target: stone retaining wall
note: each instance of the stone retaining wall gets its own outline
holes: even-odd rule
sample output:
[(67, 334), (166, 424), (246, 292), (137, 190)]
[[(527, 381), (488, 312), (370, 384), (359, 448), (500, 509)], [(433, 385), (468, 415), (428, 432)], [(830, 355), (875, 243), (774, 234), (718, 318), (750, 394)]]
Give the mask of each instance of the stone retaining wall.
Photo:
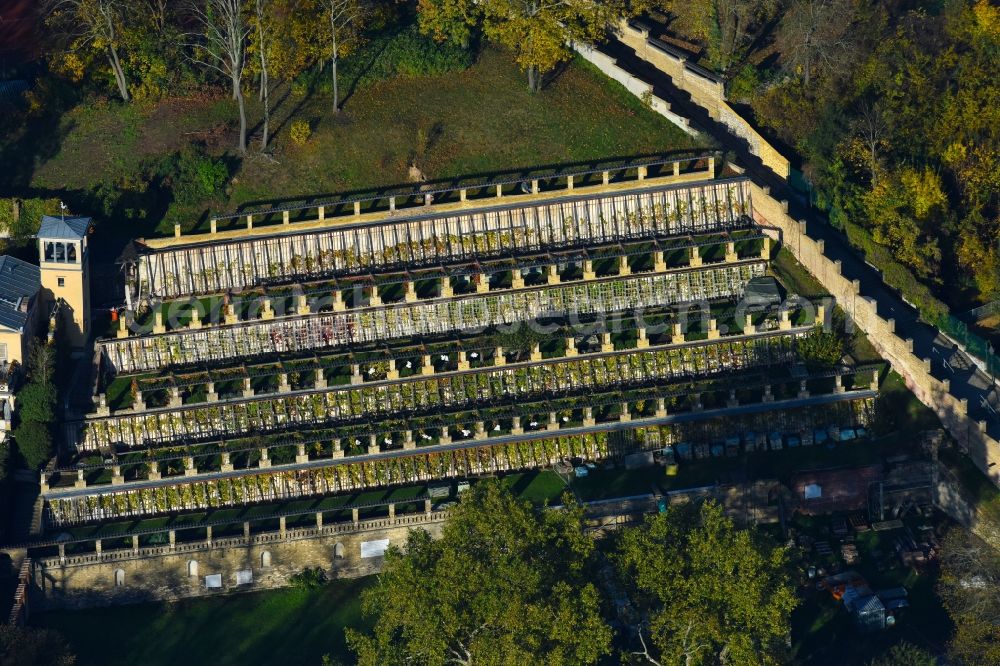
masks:
[(975, 464), (996, 483), (1000, 481), (1000, 466), (1000, 443), (986, 433), (986, 421), (976, 421), (969, 417), (967, 401), (959, 399), (950, 394), (947, 380), (939, 380), (930, 373), (930, 359), (921, 359), (914, 354), (912, 341), (897, 334), (894, 320), (880, 317), (875, 299), (860, 295), (860, 282), (848, 280), (842, 275), (840, 262), (831, 260), (824, 255), (824, 242), (815, 240), (806, 234), (806, 224), (792, 219), (787, 212), (787, 202), (778, 202), (764, 189), (753, 183), (752, 196), (755, 218), (760, 224), (775, 227), (774, 232), (802, 265), (836, 298), (839, 305), (866, 334), (880, 355), (891, 363), (920, 401), (936, 413), (950, 434), (964, 447)]

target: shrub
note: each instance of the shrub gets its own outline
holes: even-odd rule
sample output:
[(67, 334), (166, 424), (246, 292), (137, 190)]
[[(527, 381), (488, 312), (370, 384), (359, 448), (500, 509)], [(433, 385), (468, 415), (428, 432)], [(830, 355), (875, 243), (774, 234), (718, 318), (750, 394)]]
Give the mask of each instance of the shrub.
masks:
[(312, 568), (308, 567), (293, 575), (290, 580), (294, 586), (304, 589), (315, 589), (327, 583), (327, 577), (323, 569), (317, 566)]
[(297, 146), (302, 146), (306, 144), (311, 135), (311, 129), (309, 123), (303, 120), (295, 120), (290, 127), (290, 137), (293, 143)]
[(26, 244), (37, 232), (43, 215), (56, 215), (60, 213), (59, 200), (54, 198), (50, 199), (41, 199), (37, 198), (21, 199), (11, 198), (7, 199), (0, 199), (0, 229), (9, 232), (11, 242), (16, 245)]
[(798, 347), (800, 354), (807, 365), (820, 367), (825, 366), (831, 366), (837, 364), (843, 356), (845, 347), (843, 338), (837, 332), (829, 331), (817, 326), (811, 333), (799, 340)]
[[(473, 50), (448, 43), (437, 44), (430, 36), (422, 35), (413, 23), (396, 33), (384, 32), (371, 37), (369, 42), (352, 55), (344, 59), (342, 84), (346, 88), (352, 83), (364, 85), (398, 76), (407, 77), (430, 76), (465, 70), (474, 62), (475, 55)], [(324, 87), (328, 84), (328, 76), (318, 84)]]
[(18, 450), (28, 468), (34, 470), (40, 469), (53, 455), (52, 439), (48, 424), (31, 421), (24, 421), (12, 432)]
[(165, 178), (169, 182), (175, 201), (184, 204), (196, 203), (212, 197), (222, 190), (229, 175), (229, 169), (223, 160), (214, 158), (197, 149), (190, 148), (181, 151), (168, 163)]

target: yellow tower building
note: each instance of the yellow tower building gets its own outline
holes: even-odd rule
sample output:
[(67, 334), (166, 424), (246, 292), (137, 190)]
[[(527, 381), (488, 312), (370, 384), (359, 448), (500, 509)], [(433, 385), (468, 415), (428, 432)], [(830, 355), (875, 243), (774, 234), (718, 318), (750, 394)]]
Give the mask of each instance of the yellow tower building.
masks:
[(90, 331), (90, 291), (88, 261), (88, 233), (91, 227), (91, 217), (65, 217), (43, 216), (38, 235), (38, 247), (39, 251), (42, 295), (49, 302), (62, 300), (60, 310), (63, 339), (74, 348), (84, 348)]

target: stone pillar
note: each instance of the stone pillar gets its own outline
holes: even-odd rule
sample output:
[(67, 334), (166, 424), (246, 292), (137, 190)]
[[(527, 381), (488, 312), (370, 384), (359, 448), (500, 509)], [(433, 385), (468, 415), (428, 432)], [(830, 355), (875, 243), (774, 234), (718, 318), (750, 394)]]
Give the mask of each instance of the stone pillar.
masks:
[(392, 212), (396, 210), (396, 202), (395, 197), (391, 196), (389, 198), (388, 196), (389, 211)]
[(667, 411), (664, 398), (657, 398), (657, 406), (655, 412), (655, 418), (665, 418), (667, 415)]
[(756, 328), (753, 323), (753, 319), (751, 314), (746, 314), (744, 326), (743, 333), (748, 335), (756, 332)]
[(124, 483), (124, 478), (122, 473), (121, 466), (117, 464), (113, 464), (112, 467), (112, 481), (111, 481), (113, 485), (119, 485)]
[(487, 434), (485, 430), (485, 425), (483, 421), (477, 421), (475, 424), (475, 439), (487, 439)]
[(399, 372), (394, 359), (389, 359), (388, 361), (387, 380), (396, 380), (400, 378)]
[(316, 369), (315, 374), (314, 387), (317, 389), (325, 389), (328, 387), (328, 383), (325, 377), (324, 369), (321, 367)]
[(602, 184), (606, 186), (607, 185), (609, 184), (610, 180), (610, 175), (608, 171), (603, 171), (602, 174)]
[(469, 362), (465, 351), (459, 351), (458, 354), (457, 371), (465, 371), (470, 370), (471, 367)]
[(521, 425), (520, 417), (516, 416), (512, 417), (511, 434), (523, 434), (523, 429)]
[(391, 502), (388, 506), (388, 516), (390, 521), (394, 520), (395, 518), (395, 504)]
[(569, 357), (576, 356), (578, 352), (575, 345), (575, 337), (567, 337), (565, 340), (566, 347), (565, 352), (565, 356)]
[(439, 438), (439, 443), (444, 444), (451, 444), (451, 439), (447, 427), (441, 428), (441, 434)]
[(123, 312), (119, 320), (119, 326), (117, 332), (117, 338), (127, 338), (129, 335), (129, 331), (127, 325), (127, 312)]
[(161, 480), (161, 473), (159, 467), (159, 462), (155, 461), (151, 461), (147, 464), (149, 465), (148, 478), (150, 480)]
[(320, 531), (323, 527), (323, 516), (322, 512), (316, 512), (315, 516), (316, 524), (316, 528)]
[(621, 412), (619, 418), (620, 422), (627, 422), (631, 420), (631, 416), (628, 403), (621, 403)]
[(447, 297), (452, 297), (454, 294), (451, 284), (451, 279), (448, 275), (440, 279), (440, 297), (444, 298)]
[(377, 285), (373, 285), (370, 287), (369, 300), (369, 306), (375, 307), (382, 305), (382, 300), (379, 294), (379, 290)]
[(696, 392), (692, 394), (692, 412), (698, 412), (702, 411), (703, 407), (700, 398), (701, 394)]
[(243, 397), (254, 397), (255, 391), (252, 385), (250, 377), (245, 377), (243, 381)]
[(268, 450), (265, 446), (260, 449), (261, 455), (260, 459), (258, 462), (258, 468), (268, 468), (272, 465), (268, 455)]
[(647, 173), (647, 166), (639, 166), (637, 169), (637, 177), (640, 182), (646, 179)]
[(792, 326), (789, 317), (788, 309), (782, 308), (780, 312), (779, 330), (784, 330), (782, 331), (790, 330)]
[(281, 539), (287, 538), (287, 531), (286, 516), (279, 516), (279, 535)]
[(65, 551), (65, 543), (58, 543), (58, 552), (60, 564), (65, 564), (65, 558), (66, 560)]
[(49, 489), (47, 473), (44, 470), (40, 472), (40, 490), (41, 494), (45, 494)]
[(739, 402), (737, 398), (735, 389), (731, 389), (729, 392), (729, 397), (727, 401), (727, 407), (733, 408), (739, 406)]
[(680, 323), (674, 323), (672, 326), (672, 333), (671, 340), (672, 344), (679, 344), (685, 342), (685, 336), (682, 330), (682, 327)]
[(317, 209), (317, 215), (318, 221), (323, 222), (325, 219), (325, 207), (323, 206), (318, 206)]
[(311, 313), (310, 307), (308, 303), (307, 296), (304, 294), (297, 294), (296, 297), (296, 313), (299, 315), (307, 315)]
[(212, 546), (213, 535), (213, 531), (212, 526), (206, 526), (206, 543), (208, 546)]
[(415, 302), (418, 298), (414, 281), (406, 281), (405, 286), (404, 301), (408, 303)]
[(412, 430), (407, 430), (404, 435), (403, 450), (412, 450), (416, 448), (416, 443), (414, 439)]
[(547, 266), (547, 284), (551, 285), (555, 285), (559, 284), (561, 280), (558, 269), (558, 266), (554, 264)]
[(530, 356), (530, 360), (533, 362), (542, 361), (542, 355), (539, 343), (533, 343), (531, 349)]
[(615, 351), (614, 343), (612, 341), (611, 334), (607, 332), (601, 333), (601, 353), (607, 353)]
[(98, 397), (98, 405), (96, 409), (97, 416), (110, 416), (110, 409), (107, 403), (106, 394), (101, 392)]
[(765, 403), (773, 401), (773, 395), (771, 391), (771, 387), (769, 384), (765, 384), (764, 389), (764, 394), (762, 400)]
[(281, 372), (279, 375), (279, 380), (278, 393), (286, 393), (291, 391), (290, 383), (289, 382), (287, 373)]
[(154, 319), (153, 334), (162, 334), (166, 332), (166, 330), (163, 319), (163, 314), (162, 310), (158, 304), (154, 313)]
[(215, 389), (214, 382), (210, 381), (206, 383), (206, 402), (218, 402), (218, 395)]
[(476, 293), (482, 294), (490, 292), (490, 284), (489, 275), (485, 273), (481, 273), (477, 275), (476, 288)]
[(342, 448), (341, 439), (334, 439), (333, 444), (332, 459), (340, 459), (344, 457), (344, 452)]
[(760, 257), (761, 259), (770, 260), (770, 245), (771, 241), (769, 237), (765, 236), (763, 240), (763, 243)]
[(249, 541), (251, 534), (251, 527), (249, 521), (245, 521), (243, 524), (243, 531), (244, 539)]
[(229, 325), (233, 325), (239, 322), (237, 315), (235, 311), (235, 306), (231, 303), (227, 303), (224, 307), (224, 324)]
[(378, 443), (376, 435), (372, 434), (373, 435), (369, 435), (369, 443), (367, 449), (367, 453), (371, 455), (381, 453), (381, 448), (379, 443)]
[(698, 247), (696, 246), (690, 248), (689, 267), (699, 267), (703, 264)]
[(638, 327), (637, 332), (637, 348), (641, 349), (649, 347), (649, 341), (646, 335), (646, 331), (645, 327)]
[(504, 366), (506, 363), (506, 359), (504, 353), (503, 347), (497, 346), (494, 352), (494, 366)]
[(432, 501), (429, 499), (425, 499), (424, 502), (424, 509), (425, 515), (429, 516), (432, 511)]
[(593, 415), (593, 410), (590, 406), (583, 408), (583, 416), (582, 423), (584, 427), (592, 427), (596, 425), (596, 421)]
[(138, 554), (139, 548), (139, 535), (132, 535), (132, 546), (133, 554)]
[(141, 390), (137, 390), (134, 397), (133, 406), (133, 411), (145, 411), (145, 404)]
[(87, 482), (85, 477), (85, 473), (83, 469), (77, 469), (77, 478), (74, 485), (77, 488), (87, 488)]
[(835, 383), (834, 392), (837, 393), (843, 393), (844, 391), (843, 383), (841, 375), (837, 374), (834, 379)]
[(814, 321), (816, 326), (822, 326), (825, 322), (825, 305), (818, 305), (817, 307), (815, 319)]
[(503, 196), (502, 185), (498, 184), (497, 186), (496, 184), (496, 197), (498, 198), (502, 198)]
[(353, 211), (355, 216), (360, 216), (361, 212), (361, 205), (360, 201), (355, 201), (353, 204)]
[(531, 182), (531, 193), (534, 194), (538, 194), (539, 192), (539, 186), (538, 179), (532, 179)]
[(739, 257), (736, 251), (735, 246), (735, 242), (730, 241), (726, 243), (726, 247), (725, 262), (735, 262), (739, 260)]
[(351, 372), (350, 383), (353, 385), (357, 385), (362, 384), (364, 380), (360, 370), (359, 364), (351, 364), (350, 367)]
[(262, 300), (262, 306), (260, 314), (260, 318), (263, 320), (269, 320), (273, 319), (275, 315), (273, 310), (271, 301), (270, 297), (264, 297)]
[(520, 269), (512, 269), (512, 278), (511, 285), (513, 289), (520, 289), (524, 288), (525, 284)]
[(306, 452), (305, 445), (301, 443), (297, 445), (297, 451), (295, 459), (295, 463), (305, 463), (309, 462), (309, 456)]
[(567, 189), (569, 190), (573, 190), (574, 188), (574, 178), (571, 174), (567, 178)]
[(343, 299), (343, 295), (340, 290), (332, 291), (333, 301), (332, 308), (334, 312), (338, 312), (346, 310), (346, 305)]
[(168, 530), (168, 536), (169, 550), (175, 550), (176, 544), (176, 534), (175, 530)]
[(229, 452), (222, 452), (221, 457), (221, 462), (220, 471), (225, 472), (233, 472), (234, 467), (231, 461), (231, 456)]
[(553, 411), (549, 413), (549, 420), (546, 427), (547, 430), (558, 430), (560, 426), (556, 412)]
[(593, 261), (589, 259), (583, 260), (582, 272), (582, 276), (584, 280), (593, 280), (597, 277), (593, 267)]
[(467, 190), (464, 188), (459, 190), (460, 201), (464, 203), (467, 199)]
[(619, 268), (618, 272), (620, 276), (626, 276), (631, 275), (631, 269), (628, 260), (628, 256), (620, 256), (619, 259)]
[(100, 539), (96, 539), (95, 542), (95, 552), (99, 557), (102, 553), (102, 540)]
[(663, 251), (655, 251), (653, 255), (654, 257), (654, 272), (665, 272), (667, 269), (664, 253)]
[(807, 387), (807, 380), (801, 380), (798, 395), (799, 398), (807, 398), (811, 395)]
[(674, 161), (673, 166), (673, 176), (677, 178), (680, 174), (680, 167), (679, 162)]
[(191, 318), (189, 322), (188, 328), (191, 330), (197, 330), (202, 328), (202, 322), (200, 318), (200, 315), (196, 309), (193, 309), (191, 313)]
[(197, 475), (198, 471), (195, 465), (193, 456), (185, 456), (183, 460), (184, 460), (184, 476), (193, 476)]
[(709, 319), (708, 340), (716, 340), (720, 338), (720, 332), (717, 326), (717, 321), (714, 317)]
[(430, 355), (423, 355), (423, 362), (422, 366), (421, 371), (423, 375), (433, 375), (435, 371)]

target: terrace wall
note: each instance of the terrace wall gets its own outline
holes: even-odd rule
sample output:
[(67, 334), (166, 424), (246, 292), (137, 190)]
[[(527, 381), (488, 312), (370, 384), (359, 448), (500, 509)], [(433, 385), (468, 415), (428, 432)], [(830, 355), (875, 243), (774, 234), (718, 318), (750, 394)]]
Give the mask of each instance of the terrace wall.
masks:
[(787, 202), (778, 202), (764, 189), (753, 183), (752, 196), (755, 218), (760, 224), (775, 227), (774, 232), (802, 265), (823, 284), (849, 316), (866, 334), (881, 356), (890, 362), (919, 400), (935, 412), (951, 435), (964, 447), (975, 464), (995, 482), (1000, 482), (1000, 475), (994, 468), (1000, 461), (1000, 443), (986, 433), (986, 422), (974, 420), (968, 416), (968, 403), (950, 394), (948, 384), (934, 377), (930, 371), (930, 359), (919, 359), (913, 352), (913, 341), (897, 334), (894, 320), (881, 317), (878, 313), (876, 299), (860, 295), (860, 282), (847, 280), (842, 274), (840, 262), (831, 260), (824, 255), (824, 242), (807, 236), (805, 223), (792, 219), (787, 212)]
[[(34, 559), (32, 601), (34, 609), (78, 608), (217, 595), (221, 593), (277, 588), (289, 585), (292, 576), (307, 567), (320, 567), (332, 578), (354, 578), (379, 572), (384, 557), (361, 557), (361, 543), (388, 539), (390, 545), (402, 546), (410, 529), (425, 529), (435, 537), (440, 536), (446, 511), (433, 511), (427, 513), (323, 526), (196, 542), (132, 549), (107, 550), (82, 555)], [(778, 521), (777, 505), (768, 501), (780, 486), (776, 480), (762, 480), (747, 484), (705, 487), (669, 493), (669, 503), (714, 499), (722, 504), (728, 515), (741, 524), (773, 523)], [(588, 523), (595, 536), (626, 523), (636, 516), (657, 510), (653, 495), (593, 502), (587, 506)], [(222, 574), (223, 590), (207, 590), (204, 585), (205, 575)], [(236, 571), (252, 571), (253, 583), (236, 585)], [(191, 575), (191, 562), (197, 562), (197, 575)]]
[(751, 152), (760, 158), (763, 164), (783, 178), (788, 178), (790, 171), (789, 161), (781, 154), (727, 103), (722, 80), (690, 63), (680, 54), (658, 39), (649, 37), (649, 30), (622, 20), (616, 35), (620, 41), (635, 51), (638, 56), (669, 76), (677, 87), (691, 96), (691, 100), (706, 110), (712, 119), (722, 123), (731, 131), (748, 142)]

